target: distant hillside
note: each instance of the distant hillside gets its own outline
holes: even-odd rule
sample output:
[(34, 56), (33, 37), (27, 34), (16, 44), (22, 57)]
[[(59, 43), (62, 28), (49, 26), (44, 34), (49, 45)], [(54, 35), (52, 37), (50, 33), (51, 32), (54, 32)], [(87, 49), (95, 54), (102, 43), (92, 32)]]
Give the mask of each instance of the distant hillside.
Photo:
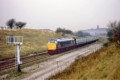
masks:
[(13, 34), (17, 36), (23, 36), (23, 45), (21, 47), (21, 55), (27, 55), (32, 53), (39, 52), (46, 50), (47, 50), (47, 44), (48, 40), (55, 38), (58, 38), (63, 37), (59, 34), (56, 34), (55, 32), (48, 30), (50, 31), (44, 30), (37, 30), (33, 29), (35, 30), (31, 29), (25, 29), (21, 30), (10, 30), (12, 31), (8, 30), (0, 30), (0, 59), (10, 57), (14, 57), (16, 53), (16, 47), (12, 45), (7, 45), (6, 42), (6, 36), (10, 36), (8, 35)]
[(106, 35), (108, 30), (107, 28), (96, 28), (98, 29), (93, 29), (83, 30), (83, 32), (85, 32), (89, 33), (89, 34), (94, 36), (95, 35)]

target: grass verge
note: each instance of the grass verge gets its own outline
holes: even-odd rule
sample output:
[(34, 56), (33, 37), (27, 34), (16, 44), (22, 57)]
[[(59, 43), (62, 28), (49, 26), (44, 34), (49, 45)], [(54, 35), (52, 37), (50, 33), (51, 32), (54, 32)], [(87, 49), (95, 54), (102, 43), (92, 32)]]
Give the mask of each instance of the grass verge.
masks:
[(59, 80), (64, 79), (68, 80), (71, 79), (80, 79), (84, 80), (91, 79), (91, 80), (96, 79), (114, 80), (115, 79), (120, 80), (120, 75), (119, 77), (120, 73), (120, 51), (119, 47), (116, 47), (114, 43), (112, 44), (111, 44), (106, 47), (105, 47), (94, 53), (89, 55), (90, 56), (83, 57), (79, 59), (78, 59), (66, 69), (60, 73), (56, 74), (56, 75), (49, 78), (48, 80), (52, 80), (55, 79)]

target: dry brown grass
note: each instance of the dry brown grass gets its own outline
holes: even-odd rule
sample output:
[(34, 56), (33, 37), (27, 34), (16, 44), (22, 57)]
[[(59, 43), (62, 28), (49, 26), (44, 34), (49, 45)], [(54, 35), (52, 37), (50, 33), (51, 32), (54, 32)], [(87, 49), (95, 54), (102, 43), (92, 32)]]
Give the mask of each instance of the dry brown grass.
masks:
[(6, 44), (6, 36), (7, 36), (11, 34), (13, 34), (17, 36), (23, 36), (24, 40), (23, 38), (23, 45), (21, 47), (21, 55), (27, 55), (32, 53), (39, 52), (46, 50), (47, 50), (47, 44), (48, 40), (54, 38), (58, 38), (62, 36), (59, 34), (54, 33), (56, 32), (51, 32), (36, 30), (28, 29), (24, 29), (22, 30), (10, 30), (12, 31), (6, 30), (0, 30), (0, 59), (1, 59), (9, 57), (14, 57), (16, 52), (16, 47), (9, 45)]
[(116, 79), (119, 80), (120, 80), (120, 49), (115, 46), (115, 44), (112, 44), (107, 47), (105, 47), (95, 53), (89, 55), (89, 56), (81, 58), (81, 59), (75, 61), (72, 65), (62, 72), (57, 74), (57, 75), (51, 77), (49, 80), (56, 79), (60, 80), (63, 79), (69, 80), (70, 79), (80, 79), (85, 80), (89, 79), (87, 80), (91, 79), (89, 80), (97, 79), (112, 80)]

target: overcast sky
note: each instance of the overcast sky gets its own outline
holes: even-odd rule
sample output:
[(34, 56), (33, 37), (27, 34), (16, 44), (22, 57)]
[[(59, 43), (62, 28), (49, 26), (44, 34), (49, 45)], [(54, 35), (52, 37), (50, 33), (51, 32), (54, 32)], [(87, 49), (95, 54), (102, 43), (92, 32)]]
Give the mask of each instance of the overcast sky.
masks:
[(74, 31), (85, 29), (96, 28), (97, 24), (98, 25), (101, 27), (106, 27), (107, 24), (111, 21), (120, 20), (120, 0), (0, 0), (0, 26), (6, 26), (6, 21), (12, 18), (16, 19), (16, 21), (23, 21), (27, 23), (27, 28), (33, 28), (46, 29), (50, 29), (54, 30), (58, 27), (60, 27), (73, 30)]

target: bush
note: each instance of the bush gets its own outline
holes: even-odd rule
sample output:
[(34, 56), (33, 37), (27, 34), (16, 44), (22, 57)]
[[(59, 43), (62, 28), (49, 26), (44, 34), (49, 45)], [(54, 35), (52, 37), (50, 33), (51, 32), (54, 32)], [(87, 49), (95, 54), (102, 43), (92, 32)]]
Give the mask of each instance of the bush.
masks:
[[(108, 34), (109, 40), (115, 42), (115, 43), (120, 44), (120, 21), (118, 22), (114, 21), (116, 22), (112, 22), (108, 25), (109, 29)], [(112, 39), (113, 40), (111, 40), (111, 39)]]

